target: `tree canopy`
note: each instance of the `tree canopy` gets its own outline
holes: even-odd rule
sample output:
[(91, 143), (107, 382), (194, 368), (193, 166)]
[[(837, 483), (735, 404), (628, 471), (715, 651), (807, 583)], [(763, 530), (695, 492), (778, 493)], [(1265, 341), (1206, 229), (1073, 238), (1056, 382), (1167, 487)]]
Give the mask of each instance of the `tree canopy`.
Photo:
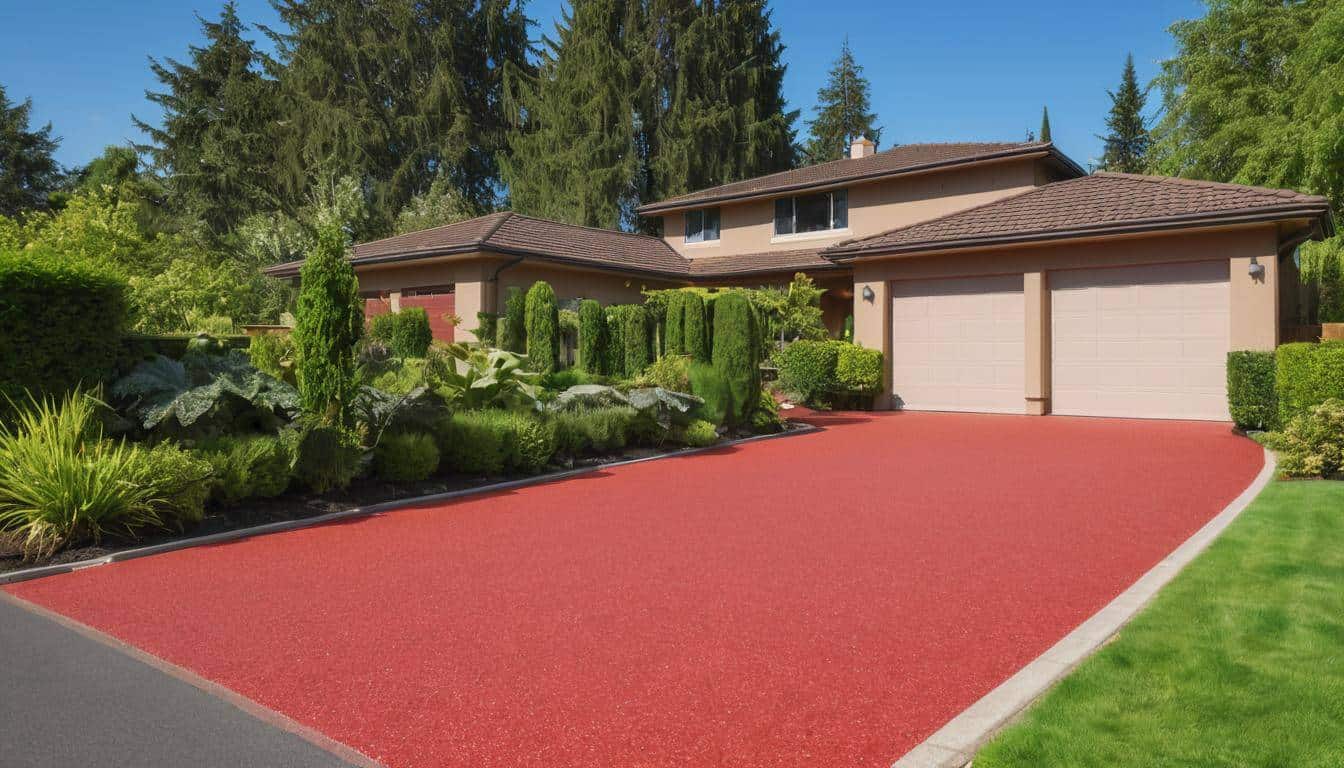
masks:
[(60, 185), (62, 174), (53, 156), (60, 140), (53, 137), (50, 123), (34, 131), (30, 127), (32, 100), (15, 103), (10, 101), (3, 86), (0, 84), (0, 215), (13, 217), (27, 210), (47, 208), (48, 196)]
[(810, 137), (804, 150), (805, 162), (812, 163), (831, 161), (847, 156), (852, 142), (858, 137), (867, 137), (875, 143), (880, 142), (881, 128), (876, 125), (877, 115), (871, 111), (870, 100), (871, 87), (846, 40), (842, 46), (841, 53), (829, 73), (826, 84), (817, 92), (816, 118), (808, 122)]
[(1103, 138), (1105, 146), (1100, 169), (1129, 173), (1143, 173), (1146, 167), (1146, 159), (1151, 139), (1143, 111), (1146, 105), (1147, 91), (1138, 85), (1132, 54), (1127, 56), (1120, 85), (1116, 91), (1108, 92), (1113, 103), (1106, 122), (1108, 132)]

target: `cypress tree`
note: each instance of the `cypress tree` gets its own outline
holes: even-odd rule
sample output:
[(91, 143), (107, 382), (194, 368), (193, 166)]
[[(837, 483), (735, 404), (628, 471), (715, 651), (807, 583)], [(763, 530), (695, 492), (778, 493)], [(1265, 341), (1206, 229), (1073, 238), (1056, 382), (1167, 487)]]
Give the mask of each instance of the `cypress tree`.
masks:
[(711, 360), (705, 300), (700, 294), (692, 291), (685, 291), (682, 300), (683, 324), (683, 341), (685, 353), (692, 356), (695, 361), (707, 363)]
[(1048, 111), (1048, 107), (1043, 107), (1040, 131), (1039, 136), (1039, 140), (1043, 142), (1052, 142), (1051, 130)]
[(559, 327), (558, 308), (555, 293), (551, 286), (543, 281), (536, 281), (527, 293), (525, 302), (526, 344), (527, 353), (533, 369), (543, 373), (554, 372), (559, 366)]
[(881, 128), (876, 125), (876, 115), (871, 111), (870, 100), (871, 85), (863, 73), (863, 67), (856, 63), (847, 39), (842, 46), (841, 53), (829, 73), (827, 82), (817, 93), (816, 119), (809, 121), (810, 138), (804, 152), (806, 162), (810, 164), (840, 159), (847, 156), (852, 142), (859, 137), (867, 137), (876, 143), (880, 141)]
[(683, 297), (686, 293), (682, 291), (674, 291), (667, 294), (666, 307), (666, 315), (664, 323), (664, 354), (673, 356), (685, 354), (685, 346), (683, 330), (684, 306)]
[(518, 287), (509, 287), (506, 301), (504, 315), (500, 318), (499, 329), (499, 348), (516, 353), (524, 353), (526, 346), (526, 297)]
[(1120, 86), (1117, 91), (1109, 92), (1112, 106), (1106, 122), (1108, 133), (1103, 138), (1105, 145), (1101, 166), (1103, 170), (1131, 173), (1142, 173), (1146, 167), (1146, 157), (1150, 143), (1150, 134), (1142, 113), (1146, 103), (1147, 92), (1139, 87), (1131, 54), (1127, 56)]
[(337, 216), (321, 216), (317, 228), (315, 245), (305, 260), (300, 272), (301, 285), (297, 301), (295, 328), (293, 334), (298, 365), (297, 376), (301, 407), (306, 411), (316, 415), (332, 426), (352, 426), (351, 406), (356, 387), (354, 364), (354, 348), (363, 331), (364, 321), (357, 281), (353, 268), (345, 257), (349, 242), (343, 226)]
[(759, 361), (760, 333), (755, 311), (744, 292), (731, 290), (716, 299), (714, 315), (712, 365), (728, 383), (731, 393), (731, 404), (724, 419), (731, 425), (746, 423), (759, 402), (760, 384)]
[(207, 44), (189, 47), (189, 62), (150, 59), (151, 71), (165, 90), (146, 93), (147, 98), (162, 108), (164, 115), (161, 128), (132, 117), (137, 127), (148, 135), (151, 143), (136, 148), (148, 155), (166, 183), (170, 210), (205, 223), (214, 234), (223, 235), (252, 213), (273, 210), (280, 205), (273, 176), (275, 167), (274, 132), (281, 119), (276, 82), (261, 73), (265, 58), (243, 34), (245, 28), (233, 2), (227, 2), (216, 22), (200, 21)]
[(53, 156), (60, 140), (53, 138), (51, 124), (34, 131), (29, 128), (31, 100), (16, 104), (9, 101), (4, 88), (0, 85), (0, 216), (13, 217), (26, 210), (47, 208), (48, 195), (60, 185), (61, 174)]
[(650, 347), (648, 314), (643, 306), (632, 305), (625, 308), (622, 319), (622, 340), (624, 348), (624, 375), (630, 377), (636, 376), (648, 367), (652, 359)]
[(606, 314), (606, 344), (604, 350), (604, 366), (606, 375), (619, 378), (626, 375), (625, 363), (626, 357), (624, 336), (625, 332), (625, 314), (629, 308), (628, 304), (609, 307)]
[(357, 176), (370, 192), (372, 214), (363, 237), (390, 231), (395, 215), (413, 196), (427, 191), (440, 171), (478, 213), (493, 206), (499, 182), (497, 156), (507, 148), (505, 115), (500, 107), (505, 69), (527, 71), (527, 20), (519, 4), (508, 2), (463, 3), (452, 0), (424, 0), (412, 4), (401, 0), (272, 0), (288, 32), (269, 30), (280, 58), (287, 130), (281, 135), (279, 176), (290, 196), (301, 197), (314, 167)]
[(591, 374), (601, 374), (604, 370), (603, 356), (606, 333), (606, 317), (599, 302), (589, 299), (581, 302), (579, 309), (579, 348), (578, 363), (581, 370)]

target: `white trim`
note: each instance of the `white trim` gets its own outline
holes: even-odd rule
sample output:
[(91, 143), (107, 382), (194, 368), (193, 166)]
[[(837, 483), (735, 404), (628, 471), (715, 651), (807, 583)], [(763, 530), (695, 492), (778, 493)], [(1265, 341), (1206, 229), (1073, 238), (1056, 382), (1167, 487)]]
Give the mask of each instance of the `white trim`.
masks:
[(715, 240), (697, 241), (693, 242), (683, 240), (683, 246), (688, 249), (707, 248), (717, 247), (721, 245), (721, 239), (713, 239)]
[(847, 228), (823, 230), (811, 232), (787, 234), (783, 235), (772, 235), (770, 243), (781, 243), (844, 237), (851, 234), (851, 228)]

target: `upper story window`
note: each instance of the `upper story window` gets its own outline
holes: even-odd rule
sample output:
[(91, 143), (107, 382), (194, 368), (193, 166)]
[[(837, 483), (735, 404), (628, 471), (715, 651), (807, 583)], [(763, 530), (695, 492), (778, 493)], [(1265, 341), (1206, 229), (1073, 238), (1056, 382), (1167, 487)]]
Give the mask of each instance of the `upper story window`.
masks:
[(835, 190), (818, 194), (776, 199), (775, 204), (774, 231), (775, 235), (788, 235), (848, 228), (847, 209), (847, 190)]
[(685, 214), (685, 242), (694, 243), (716, 241), (720, 240), (720, 208), (708, 208), (690, 211)]

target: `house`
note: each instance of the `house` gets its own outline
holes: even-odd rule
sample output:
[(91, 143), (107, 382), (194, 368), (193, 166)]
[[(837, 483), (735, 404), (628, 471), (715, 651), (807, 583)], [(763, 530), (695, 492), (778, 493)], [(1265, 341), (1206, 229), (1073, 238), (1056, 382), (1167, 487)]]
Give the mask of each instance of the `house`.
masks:
[[(477, 327), (477, 311), (498, 312), (508, 289), (546, 279), (561, 298), (593, 298), (605, 303), (638, 302), (645, 288), (785, 284), (799, 271), (828, 289), (822, 301), (827, 325), (835, 331), (852, 313), (857, 343), (884, 351), (889, 376), (878, 406), (910, 409), (1227, 420), (1225, 356), (1232, 349), (1274, 349), (1298, 314), (1297, 244), (1334, 234), (1327, 200), (1290, 191), (1150, 176), (1086, 172), (1049, 142), (912, 144), (877, 153), (871, 141), (859, 139), (847, 158), (702, 190), (642, 206), (640, 215), (661, 219), (663, 238), (561, 224), (506, 212), (355, 246), (351, 257), (371, 313), (420, 304), (461, 318), (457, 333)], [(298, 262), (271, 267), (275, 276), (296, 276)]]

